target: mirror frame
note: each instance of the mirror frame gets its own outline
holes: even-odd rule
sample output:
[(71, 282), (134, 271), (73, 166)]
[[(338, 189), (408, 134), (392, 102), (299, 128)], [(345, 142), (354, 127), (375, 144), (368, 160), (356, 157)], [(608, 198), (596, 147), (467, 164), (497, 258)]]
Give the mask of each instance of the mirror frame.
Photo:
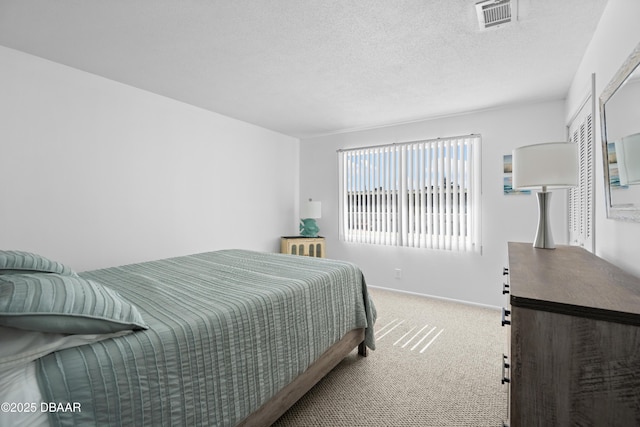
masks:
[(606, 104), (622, 85), (626, 80), (637, 68), (640, 70), (640, 42), (603, 91), (600, 97), (601, 143), (602, 143), (605, 197), (608, 218), (620, 220), (640, 222), (640, 208), (625, 208), (615, 207), (611, 202), (611, 194), (609, 168), (607, 131), (606, 120)]

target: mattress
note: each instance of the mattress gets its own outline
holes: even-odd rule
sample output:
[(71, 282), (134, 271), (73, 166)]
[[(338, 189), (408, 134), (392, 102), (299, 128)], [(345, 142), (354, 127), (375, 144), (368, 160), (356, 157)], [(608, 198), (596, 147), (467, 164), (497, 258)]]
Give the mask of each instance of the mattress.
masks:
[(81, 425), (149, 425), (203, 425), (234, 426), (304, 371), (324, 352), (350, 330), (365, 327), (365, 345), (375, 350), (373, 329), (376, 313), (367, 291), (361, 271), (351, 263), (333, 260), (238, 250), (225, 250), (80, 273), (80, 276), (109, 286), (137, 307), (150, 329), (55, 352), (38, 359), (36, 363), (37, 378), (44, 402), (69, 403), (68, 408), (80, 407), (79, 411), (54, 411), (47, 413), (53, 426)]

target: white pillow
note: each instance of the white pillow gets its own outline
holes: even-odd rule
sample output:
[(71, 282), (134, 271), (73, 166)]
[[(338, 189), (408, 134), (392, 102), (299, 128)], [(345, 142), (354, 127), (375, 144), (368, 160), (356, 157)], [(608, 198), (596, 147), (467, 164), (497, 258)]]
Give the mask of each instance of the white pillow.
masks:
[[(107, 334), (71, 335), (24, 330), (0, 326), (0, 385), (0, 402), (33, 403), (39, 405), (43, 398), (37, 383), (34, 361), (39, 358), (55, 351), (78, 346), (128, 334), (133, 331), (128, 330)], [(0, 411), (0, 425), (10, 425), (18, 427), (44, 427), (49, 425), (47, 414), (40, 411), (40, 406), (36, 406), (37, 412), (8, 412)]]
[(41, 403), (43, 399), (37, 383), (35, 363), (31, 362), (24, 366), (20, 366), (10, 370), (0, 372), (0, 379), (2, 386), (0, 389), (0, 402), (12, 404), (28, 405), (29, 410), (13, 411), (0, 411), (0, 425), (4, 426), (21, 427), (48, 427), (50, 424), (48, 420), (48, 416), (46, 412), (41, 412)]
[(6, 371), (22, 365), (26, 364), (55, 351), (78, 346), (128, 334), (133, 331), (128, 330), (107, 334), (82, 334), (72, 335), (34, 331), (30, 331), (8, 327), (0, 326), (0, 375)]

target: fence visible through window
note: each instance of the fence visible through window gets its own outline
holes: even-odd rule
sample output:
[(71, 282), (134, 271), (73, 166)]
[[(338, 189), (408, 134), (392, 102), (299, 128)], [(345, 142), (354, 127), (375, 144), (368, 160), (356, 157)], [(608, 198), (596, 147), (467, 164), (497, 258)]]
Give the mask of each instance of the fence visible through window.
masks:
[(459, 137), (352, 149), (339, 151), (340, 181), (341, 239), (348, 242), (466, 251), (480, 251), (479, 226), (480, 204), (480, 166), (479, 161), (480, 135)]

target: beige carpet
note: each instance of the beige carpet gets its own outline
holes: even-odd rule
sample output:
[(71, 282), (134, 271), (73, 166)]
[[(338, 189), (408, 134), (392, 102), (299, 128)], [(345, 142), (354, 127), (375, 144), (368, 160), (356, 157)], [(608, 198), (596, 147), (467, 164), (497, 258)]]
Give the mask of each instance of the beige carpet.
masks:
[(355, 426), (501, 426), (507, 412), (507, 386), (501, 384), (501, 357), (506, 350), (507, 332), (500, 324), (500, 313), (495, 310), (370, 288), (370, 292), (378, 311), (378, 319), (376, 323), (377, 349), (364, 359), (353, 352), (273, 425), (278, 426)]

